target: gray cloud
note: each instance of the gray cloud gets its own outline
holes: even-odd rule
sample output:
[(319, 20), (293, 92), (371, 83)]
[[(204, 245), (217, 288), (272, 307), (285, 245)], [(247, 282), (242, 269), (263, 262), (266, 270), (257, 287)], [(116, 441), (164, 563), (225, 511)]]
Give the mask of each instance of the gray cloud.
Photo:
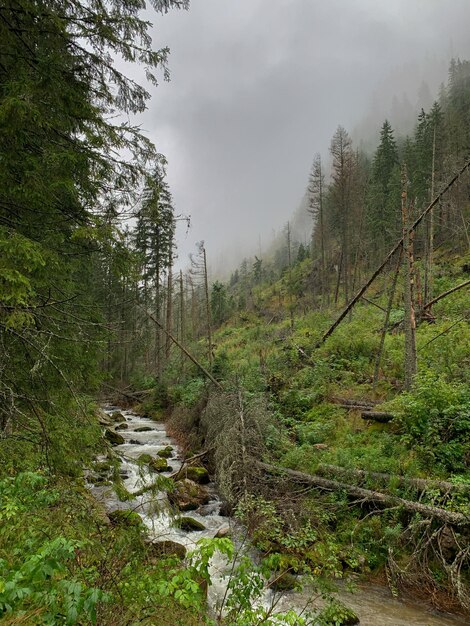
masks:
[[(182, 229), (179, 236), (180, 262), (183, 266), (196, 241), (204, 239), (214, 266), (257, 249), (259, 235), (266, 246), (273, 230), (278, 230), (289, 218), (302, 197), (313, 153), (320, 151), (327, 158), (330, 139), (339, 122), (351, 131), (367, 118), (373, 127), (389, 113), (393, 94), (400, 98), (404, 92), (415, 106), (419, 86), (425, 78), (433, 93), (444, 76), (450, 56), (470, 57), (470, 43), (465, 29), (470, 22), (470, 2), (461, 0), (193, 0), (189, 12), (175, 12), (155, 17), (154, 45), (169, 45), (172, 82), (157, 87), (142, 125), (169, 160), (168, 177), (178, 211), (192, 215), (193, 227), (186, 238)], [(367, 129), (362, 123), (361, 132), (375, 133), (377, 128)]]

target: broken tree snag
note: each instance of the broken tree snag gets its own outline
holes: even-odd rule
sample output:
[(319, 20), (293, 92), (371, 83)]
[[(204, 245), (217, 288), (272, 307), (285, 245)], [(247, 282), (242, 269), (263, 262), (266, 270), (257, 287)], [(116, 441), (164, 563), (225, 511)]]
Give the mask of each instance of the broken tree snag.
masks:
[[(329, 336), (335, 331), (337, 327), (347, 315), (349, 312), (362, 297), (373, 282), (381, 273), (394, 255), (402, 245), (404, 241), (402, 237), (388, 254), (380, 265), (343, 310), (337, 319), (323, 335), (315, 347), (318, 347), (324, 343)], [(410, 227), (410, 232), (414, 231), (421, 222), (441, 199), (449, 190), (466, 170), (470, 168), (470, 159), (454, 176), (442, 190), (419, 216)]]
[(467, 280), (460, 284), (445, 292), (441, 293), (441, 294), (430, 301), (423, 306), (423, 311), (424, 311), (429, 308), (433, 305), (440, 300), (453, 293), (457, 291), (470, 285), (470, 280)]
[(413, 478), (391, 474), (375, 472), (370, 472), (362, 470), (349, 468), (326, 464), (322, 464), (317, 468), (317, 472), (321, 475), (332, 476), (338, 476), (344, 479), (350, 479), (354, 478), (361, 481), (375, 481), (387, 484), (391, 481), (400, 486), (411, 487), (419, 491), (432, 490), (438, 490), (444, 494), (452, 492), (458, 492), (465, 493), (470, 495), (470, 485), (460, 484), (456, 484), (445, 481), (417, 478)]
[(335, 480), (328, 479), (317, 475), (310, 475), (297, 471), (283, 468), (260, 462), (257, 464), (268, 473), (282, 475), (298, 483), (310, 486), (321, 490), (332, 491), (343, 491), (355, 498), (385, 506), (403, 507), (401, 508), (412, 513), (417, 513), (425, 517), (437, 519), (445, 523), (456, 526), (470, 526), (470, 516), (455, 512), (423, 504), (380, 492), (362, 488), (357, 486)]
[(388, 423), (394, 419), (394, 415), (386, 412), (371, 411), (367, 410), (366, 411), (362, 411), (361, 415), (361, 419), (373, 421), (381, 423)]

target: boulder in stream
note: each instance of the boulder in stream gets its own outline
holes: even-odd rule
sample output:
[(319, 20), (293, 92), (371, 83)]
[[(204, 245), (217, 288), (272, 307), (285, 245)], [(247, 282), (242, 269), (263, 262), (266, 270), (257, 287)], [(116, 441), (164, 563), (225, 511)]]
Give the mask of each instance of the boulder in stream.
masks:
[(298, 579), (292, 574), (288, 572), (276, 572), (273, 576), (269, 584), (269, 586), (272, 590), (280, 592), (283, 591), (288, 591), (296, 589), (299, 585)]
[(129, 429), (128, 428), (128, 424), (126, 423), (120, 423), (122, 424), (118, 424), (115, 428), (116, 431), (121, 430)]
[(173, 448), (172, 446), (166, 446), (166, 447), (158, 451), (157, 454), (159, 457), (166, 458), (170, 458), (172, 454)]
[(230, 527), (228, 525), (220, 527), (216, 534), (215, 533), (214, 538), (223, 538), (228, 537), (232, 534), (231, 531)]
[(207, 529), (202, 523), (195, 519), (190, 517), (181, 517), (175, 520), (174, 525), (184, 531), (188, 532), (197, 531), (202, 531)]
[(206, 484), (210, 482), (209, 474), (206, 468), (197, 466), (187, 466), (182, 468), (180, 476), (200, 484)]
[(124, 422), (126, 421), (124, 415), (119, 411), (115, 411), (110, 415), (111, 419), (115, 422)]
[(142, 519), (139, 514), (134, 511), (128, 510), (116, 510), (107, 514), (112, 524), (127, 527), (143, 527), (143, 523)]
[(147, 426), (142, 426), (144, 427), (139, 427), (134, 429), (134, 432), (138, 433), (145, 432), (149, 432), (154, 430), (154, 428)]
[(120, 434), (113, 431), (109, 429), (105, 429), (105, 438), (113, 445), (119, 445), (124, 444), (125, 440), (124, 439)]
[(169, 493), (168, 494), (169, 501), (181, 511), (188, 511), (197, 509), (199, 506), (208, 504), (210, 498), (209, 494), (205, 488), (186, 478), (176, 481), (174, 490)]
[(168, 465), (166, 459), (160, 458), (156, 458), (151, 460), (148, 464), (149, 468), (154, 471), (159, 472), (171, 471), (171, 469)]

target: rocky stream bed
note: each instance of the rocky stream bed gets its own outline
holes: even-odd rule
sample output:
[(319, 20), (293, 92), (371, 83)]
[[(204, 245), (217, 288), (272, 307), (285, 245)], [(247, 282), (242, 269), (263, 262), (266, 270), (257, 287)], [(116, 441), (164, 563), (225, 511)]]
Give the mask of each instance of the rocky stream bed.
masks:
[[(119, 459), (119, 472), (123, 485), (128, 492), (138, 494), (134, 498), (122, 501), (109, 481), (111, 467), (106, 457), (98, 458), (93, 471), (88, 474), (87, 479), (92, 494), (104, 507), (109, 518), (117, 522), (121, 516), (130, 524), (137, 514), (146, 527), (149, 541), (153, 542), (161, 554), (176, 554), (182, 558), (191, 550), (197, 547), (197, 541), (204, 537), (231, 536), (236, 544), (240, 544), (243, 533), (234, 520), (221, 514), (221, 505), (216, 486), (203, 468), (186, 467), (176, 444), (167, 436), (164, 424), (138, 415), (131, 411), (112, 406), (105, 406), (102, 423), (105, 433)], [(452, 616), (431, 613), (422, 605), (393, 598), (388, 589), (358, 582), (356, 593), (349, 593), (342, 587), (338, 592), (339, 599), (354, 610), (363, 626), (461, 626), (467, 622)], [(268, 605), (275, 601), (277, 610), (295, 610), (300, 613), (311, 600), (312, 593), (307, 587), (301, 592), (292, 591), (282, 592), (266, 591), (263, 601)], [(216, 555), (211, 564), (212, 584), (208, 591), (208, 605), (214, 609), (224, 596), (225, 588), (224, 576), (229, 570), (226, 561)], [(178, 472), (176, 489), (169, 495), (163, 490), (151, 495), (146, 490), (159, 475), (168, 477)]]

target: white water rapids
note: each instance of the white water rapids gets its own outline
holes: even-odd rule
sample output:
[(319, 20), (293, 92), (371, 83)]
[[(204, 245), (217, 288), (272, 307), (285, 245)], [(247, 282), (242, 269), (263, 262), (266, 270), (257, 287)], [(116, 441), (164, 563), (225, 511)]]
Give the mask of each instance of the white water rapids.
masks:
[[(181, 544), (189, 551), (197, 547), (197, 541), (203, 537), (214, 537), (221, 528), (229, 526), (235, 543), (240, 543), (241, 531), (232, 519), (220, 515), (220, 504), (215, 484), (207, 485), (211, 498), (209, 504), (184, 514), (203, 524), (206, 530), (188, 532), (174, 526), (174, 519), (164, 491), (153, 498), (145, 493), (131, 501), (121, 502), (110, 485), (91, 484), (90, 488), (94, 496), (102, 502), (108, 512), (119, 510), (133, 510), (140, 514), (148, 530), (149, 539), (153, 541), (169, 540)], [(172, 472), (180, 468), (183, 460), (174, 441), (167, 436), (164, 424), (137, 415), (131, 411), (108, 406), (104, 410), (109, 415), (119, 410), (126, 420), (127, 429), (118, 431), (126, 442), (113, 448), (121, 459), (120, 472), (125, 488), (130, 492), (135, 492), (154, 481), (156, 475), (137, 463), (139, 456), (145, 453), (157, 458), (157, 452), (171, 445), (174, 449), (168, 462)], [(428, 612), (426, 607), (416, 603), (398, 600), (392, 597), (388, 589), (358, 582), (356, 593), (350, 593), (343, 589), (338, 592), (338, 598), (347, 606), (353, 609), (360, 619), (361, 626), (460, 626), (468, 623), (452, 616)], [(306, 588), (301, 592), (277, 592), (267, 591), (263, 601), (268, 604), (275, 600), (277, 611), (295, 610), (300, 614), (313, 594)], [(210, 606), (215, 607), (223, 597), (226, 585), (223, 577), (230, 570), (223, 558), (217, 556), (212, 560), (211, 571), (212, 584), (209, 589), (208, 600)], [(139, 432), (143, 427), (152, 429)]]

